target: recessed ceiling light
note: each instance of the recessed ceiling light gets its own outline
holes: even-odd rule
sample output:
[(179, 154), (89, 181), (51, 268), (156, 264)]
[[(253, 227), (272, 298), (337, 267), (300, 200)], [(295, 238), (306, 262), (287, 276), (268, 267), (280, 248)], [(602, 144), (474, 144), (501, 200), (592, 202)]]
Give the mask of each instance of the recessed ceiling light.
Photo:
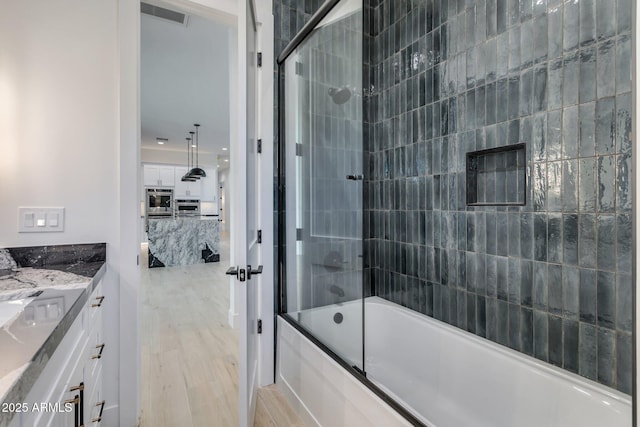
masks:
[(229, 160), (227, 159), (223, 160), (226, 162), (229, 162)]
[(157, 137), (156, 139), (158, 144), (161, 145), (163, 145), (168, 142), (168, 139), (166, 138), (161, 138)]
[(192, 148), (196, 148), (196, 145), (194, 144), (191, 145)]
[(229, 149), (227, 147), (223, 147), (222, 149), (223, 151), (227, 151)]

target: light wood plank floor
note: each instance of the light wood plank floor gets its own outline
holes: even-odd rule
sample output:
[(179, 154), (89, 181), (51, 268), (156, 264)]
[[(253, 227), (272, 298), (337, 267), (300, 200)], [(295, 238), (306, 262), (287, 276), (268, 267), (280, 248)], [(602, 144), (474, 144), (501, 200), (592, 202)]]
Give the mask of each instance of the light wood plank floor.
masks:
[[(142, 269), (141, 280), (142, 305), (141, 326), (142, 348), (142, 404), (141, 427), (238, 426), (238, 333), (228, 326), (229, 291), (227, 278), (224, 274), (229, 261), (229, 242), (227, 234), (222, 241), (221, 262), (181, 267)], [(255, 426), (260, 427), (304, 426), (275, 385), (259, 390), (256, 413)]]

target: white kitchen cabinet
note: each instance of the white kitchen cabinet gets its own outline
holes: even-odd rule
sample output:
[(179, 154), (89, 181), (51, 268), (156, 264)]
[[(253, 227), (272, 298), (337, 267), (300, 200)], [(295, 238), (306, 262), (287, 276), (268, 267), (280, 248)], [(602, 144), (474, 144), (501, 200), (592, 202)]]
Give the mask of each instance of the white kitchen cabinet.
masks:
[[(102, 360), (108, 353), (107, 345), (103, 340), (103, 328), (102, 317), (105, 303), (102, 297), (102, 283), (99, 283), (96, 287), (49, 360), (25, 399), (29, 411), (17, 414), (10, 423), (10, 427), (42, 426), (51, 427), (68, 427), (76, 425), (76, 411), (79, 418), (82, 405), (83, 426), (100, 426), (101, 412), (104, 406)], [(74, 401), (77, 395), (77, 406), (72, 402), (70, 410), (66, 412), (65, 403)], [(43, 408), (35, 411), (34, 408)]]
[(201, 202), (210, 202), (217, 203), (218, 193), (218, 189), (217, 168), (206, 168), (205, 171), (207, 175), (206, 177), (201, 179), (202, 183), (202, 187)]
[(143, 167), (143, 178), (144, 186), (153, 187), (174, 187), (175, 183), (175, 171), (173, 166), (165, 166), (161, 165), (145, 164)]
[(184, 167), (175, 167), (175, 185), (174, 198), (177, 199), (184, 198), (182, 199), (191, 198), (199, 199), (201, 195), (202, 179), (198, 180), (194, 182), (185, 182), (181, 181), (182, 176), (183, 176), (188, 172), (188, 168)]

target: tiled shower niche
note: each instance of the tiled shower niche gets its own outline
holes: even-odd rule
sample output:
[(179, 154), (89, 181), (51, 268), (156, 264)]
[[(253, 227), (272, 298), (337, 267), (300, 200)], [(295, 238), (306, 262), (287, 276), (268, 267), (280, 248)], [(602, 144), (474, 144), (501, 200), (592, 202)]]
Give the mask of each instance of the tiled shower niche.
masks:
[[(631, 236), (631, 0), (366, 0), (365, 5), (366, 48), (365, 149), (365, 276), (377, 295), (549, 363), (627, 393), (631, 393), (632, 323)], [(466, 159), (468, 153), (526, 143), (525, 188), (526, 203), (522, 206), (468, 206)], [(494, 197), (484, 189), (485, 203)]]
[(467, 205), (472, 206), (524, 206), (526, 202), (526, 144), (518, 144), (516, 145), (472, 152), (466, 155), (466, 173)]

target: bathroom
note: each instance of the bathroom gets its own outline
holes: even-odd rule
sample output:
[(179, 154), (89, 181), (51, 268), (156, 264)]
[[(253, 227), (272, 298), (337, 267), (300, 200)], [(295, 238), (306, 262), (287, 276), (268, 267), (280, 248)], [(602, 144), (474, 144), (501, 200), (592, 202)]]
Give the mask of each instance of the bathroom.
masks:
[[(354, 425), (504, 426), (628, 426), (635, 425), (634, 302), (635, 298), (632, 145), (634, 91), (632, 85), (634, 12), (631, 0), (330, 0), (323, 3), (274, 1), (279, 119), (277, 170), (279, 303), (277, 379), (307, 418), (325, 426), (351, 419)], [(363, 402), (379, 402), (378, 410), (362, 409)]]

